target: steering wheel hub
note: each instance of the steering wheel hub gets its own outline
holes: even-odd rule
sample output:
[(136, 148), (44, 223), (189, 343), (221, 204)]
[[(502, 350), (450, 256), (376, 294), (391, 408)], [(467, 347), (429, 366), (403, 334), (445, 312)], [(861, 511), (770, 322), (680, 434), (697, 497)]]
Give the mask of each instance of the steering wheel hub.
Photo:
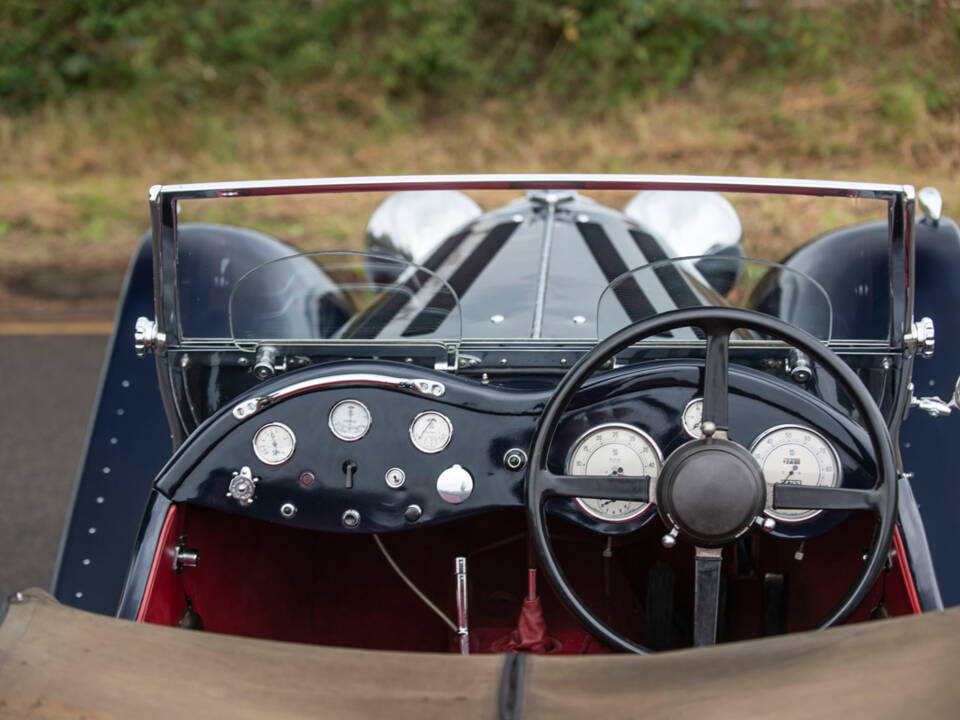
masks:
[(748, 530), (756, 517), (763, 511), (766, 497), (766, 488), (761, 468), (746, 449), (734, 442), (722, 439), (690, 441), (678, 449), (666, 460), (657, 483), (658, 508), (665, 523), (678, 529), (683, 536), (698, 545), (709, 547), (721, 546), (733, 540)]

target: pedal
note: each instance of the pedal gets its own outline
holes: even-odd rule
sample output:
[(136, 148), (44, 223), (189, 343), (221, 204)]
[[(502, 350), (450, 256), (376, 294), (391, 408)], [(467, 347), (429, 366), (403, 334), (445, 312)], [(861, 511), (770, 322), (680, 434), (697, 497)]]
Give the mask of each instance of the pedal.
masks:
[(646, 646), (654, 650), (663, 650), (671, 646), (674, 614), (674, 602), (675, 574), (673, 568), (666, 563), (658, 562), (648, 570), (647, 594), (646, 599), (646, 617), (644, 629)]
[(776, 573), (766, 573), (763, 580), (762, 632), (764, 636), (780, 635), (786, 632), (786, 598), (785, 575)]

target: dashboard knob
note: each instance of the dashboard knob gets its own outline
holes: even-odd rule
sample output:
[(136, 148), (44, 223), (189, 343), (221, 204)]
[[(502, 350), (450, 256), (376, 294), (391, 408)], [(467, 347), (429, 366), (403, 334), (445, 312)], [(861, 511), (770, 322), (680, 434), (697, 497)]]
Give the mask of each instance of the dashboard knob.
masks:
[(407, 522), (413, 523), (419, 520), (422, 515), (422, 510), (420, 506), (416, 504), (411, 504), (405, 509), (404, 516)]
[(471, 474), (459, 464), (454, 464), (441, 472), (437, 479), (437, 492), (444, 501), (453, 504), (459, 504), (467, 500), (472, 493), (474, 484)]

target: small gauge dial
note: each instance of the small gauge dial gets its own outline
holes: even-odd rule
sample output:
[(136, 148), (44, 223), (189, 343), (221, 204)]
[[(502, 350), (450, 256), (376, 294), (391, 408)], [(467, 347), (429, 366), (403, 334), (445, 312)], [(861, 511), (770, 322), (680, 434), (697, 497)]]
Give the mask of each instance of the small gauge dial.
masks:
[[(571, 450), (567, 460), (567, 473), (573, 475), (635, 476), (649, 475), (653, 479), (658, 477), (662, 464), (662, 454), (653, 439), (638, 428), (623, 424), (607, 424), (595, 427), (580, 438)], [(587, 514), (607, 522), (624, 522), (638, 517), (651, 507), (651, 503), (621, 500), (577, 498), (576, 502)]]
[(338, 438), (346, 442), (352, 442), (360, 439), (365, 436), (371, 427), (372, 419), (371, 413), (363, 403), (353, 399), (346, 399), (335, 404), (329, 414), (328, 425), (332, 433)]
[(281, 465), (291, 458), (294, 452), (296, 441), (293, 431), (287, 426), (278, 422), (272, 422), (261, 427), (255, 434), (253, 440), (253, 447), (255, 454), (260, 461), (268, 465)]
[(702, 428), (701, 430), (703, 407), (703, 398), (695, 398), (688, 403), (684, 409), (682, 415), (682, 423), (684, 431), (691, 437), (695, 439), (702, 439)]
[(409, 429), (410, 438), (414, 446), (422, 452), (431, 454), (440, 452), (448, 446), (452, 438), (453, 426), (449, 418), (441, 413), (434, 411), (427, 411), (417, 415), (412, 422)]
[[(768, 429), (755, 440), (750, 451), (761, 467), (766, 481), (770, 483), (796, 484), (810, 486), (837, 487), (841, 480), (841, 470), (838, 456), (835, 450), (825, 438), (811, 429), (799, 426), (787, 425)], [(819, 509), (781, 509), (766, 511), (772, 517), (783, 522), (797, 522), (807, 520), (819, 514)]]

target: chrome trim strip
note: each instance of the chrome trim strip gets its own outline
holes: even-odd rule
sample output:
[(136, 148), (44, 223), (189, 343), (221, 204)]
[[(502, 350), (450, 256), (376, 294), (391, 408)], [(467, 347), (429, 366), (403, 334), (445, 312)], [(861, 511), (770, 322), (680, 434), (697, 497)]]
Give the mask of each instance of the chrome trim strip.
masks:
[(446, 392), (445, 385), (435, 380), (421, 379), (409, 379), (366, 373), (353, 373), (313, 379), (292, 384), (266, 395), (248, 399), (236, 405), (231, 412), (237, 420), (245, 420), (278, 401), (306, 392), (339, 385), (377, 385), (400, 389), (409, 389), (431, 398), (441, 398)]
[(165, 185), (155, 192), (168, 198), (191, 199), (308, 193), (375, 192), (451, 189), (468, 190), (494, 189), (541, 190), (545, 189), (666, 190), (709, 190), (723, 192), (781, 193), (805, 195), (827, 195), (887, 199), (897, 196), (915, 197), (912, 186), (891, 184), (861, 183), (821, 180), (775, 179), (750, 177), (628, 174), (542, 174), (439, 175), (280, 179), (273, 180)]
[(533, 317), (531, 338), (541, 339), (550, 260), (552, 255), (553, 233), (556, 221), (556, 201), (547, 198), (543, 232), (541, 244), (540, 262), (537, 281), (537, 291)]

